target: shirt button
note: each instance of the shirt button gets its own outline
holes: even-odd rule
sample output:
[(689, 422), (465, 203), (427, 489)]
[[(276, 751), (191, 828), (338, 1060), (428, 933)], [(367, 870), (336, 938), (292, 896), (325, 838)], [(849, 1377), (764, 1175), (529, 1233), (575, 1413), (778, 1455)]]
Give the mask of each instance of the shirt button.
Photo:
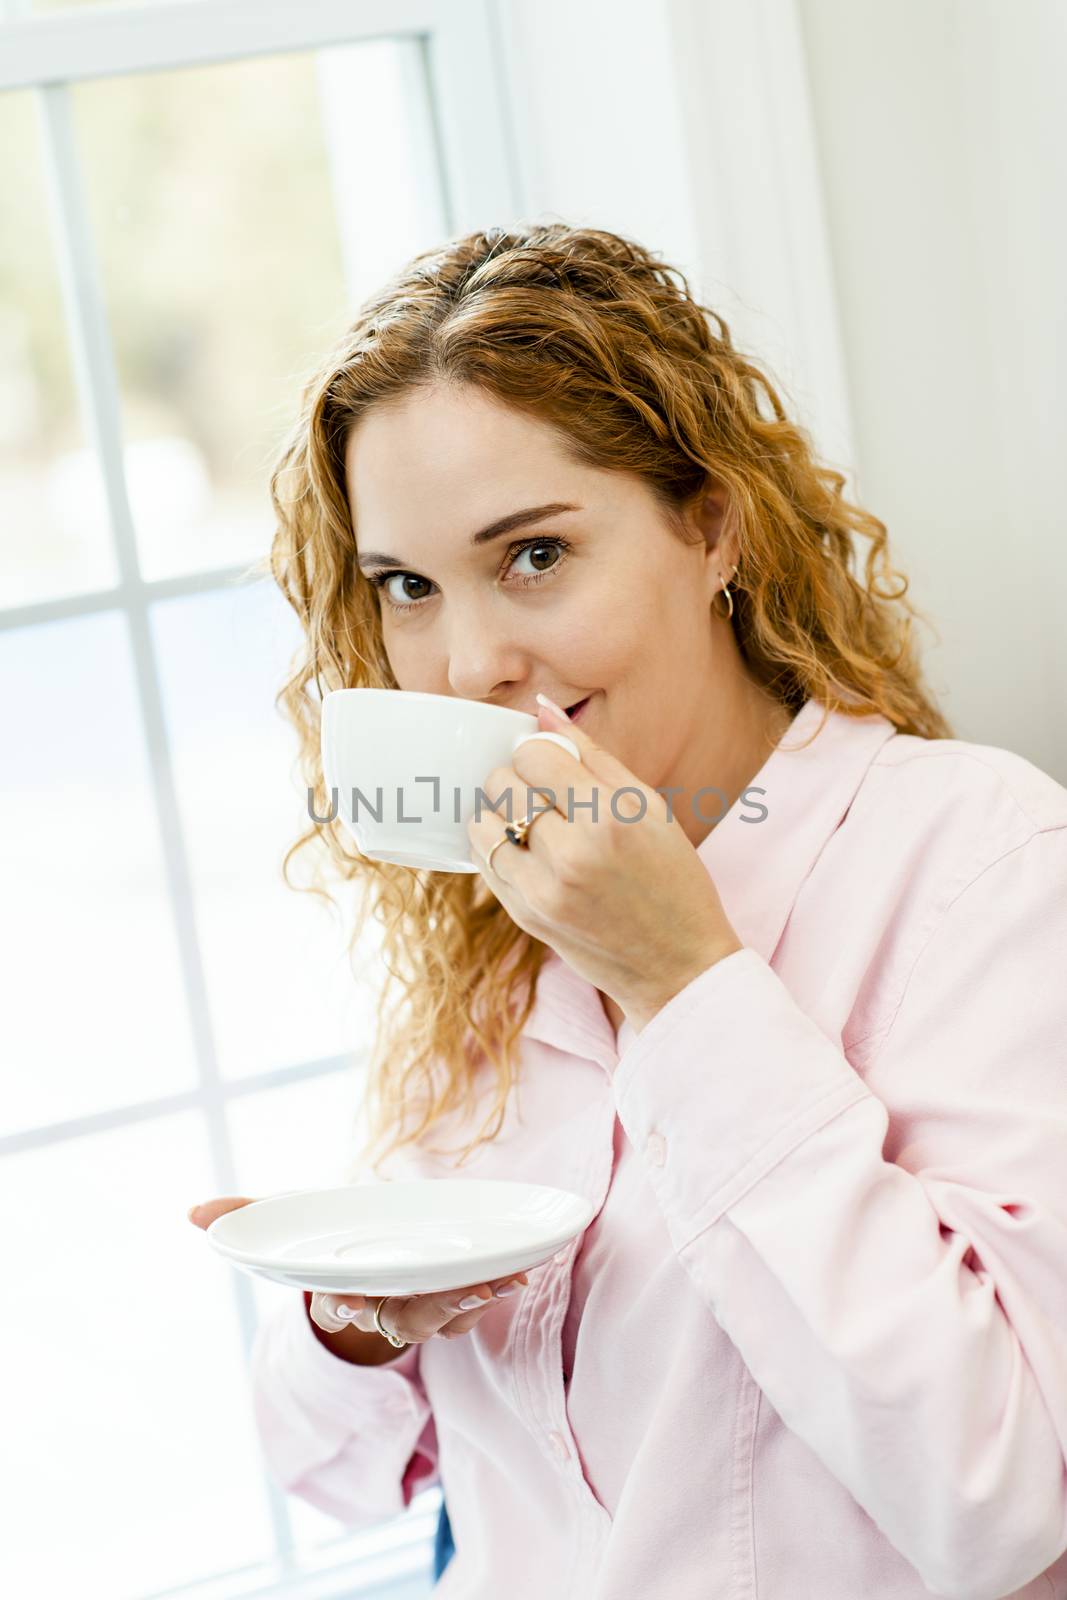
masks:
[(566, 1443), (562, 1436), (558, 1432), (554, 1431), (549, 1434), (549, 1440), (552, 1448), (558, 1460), (562, 1462), (568, 1460), (570, 1453)]
[(648, 1136), (645, 1148), (647, 1157), (650, 1163), (657, 1166), (663, 1166), (666, 1156), (666, 1140), (661, 1134), (654, 1132)]

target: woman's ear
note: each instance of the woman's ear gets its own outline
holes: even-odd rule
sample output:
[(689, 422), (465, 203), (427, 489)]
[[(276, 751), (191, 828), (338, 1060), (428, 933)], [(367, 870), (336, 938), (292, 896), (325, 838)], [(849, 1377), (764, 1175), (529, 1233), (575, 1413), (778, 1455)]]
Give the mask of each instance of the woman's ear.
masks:
[(704, 545), (705, 568), (708, 575), (710, 596), (720, 592), (723, 581), (729, 582), (736, 568), (739, 541), (736, 532), (733, 502), (728, 487), (710, 479), (686, 509), (686, 522), (695, 540), (702, 537)]
[(702, 534), (708, 554), (717, 553), (725, 571), (729, 571), (735, 560), (731, 546), (736, 542), (733, 533), (732, 502), (729, 489), (711, 478), (686, 507), (686, 519), (693, 531)]

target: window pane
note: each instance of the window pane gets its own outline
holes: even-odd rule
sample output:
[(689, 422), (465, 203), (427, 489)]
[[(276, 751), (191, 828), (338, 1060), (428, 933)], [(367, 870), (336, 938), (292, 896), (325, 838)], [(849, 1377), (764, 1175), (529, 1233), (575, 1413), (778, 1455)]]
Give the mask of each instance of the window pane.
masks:
[(0, 607), (15, 606), (111, 585), (117, 576), (102, 479), (95, 453), (87, 446), (79, 413), (46, 200), (39, 130), (30, 94), (0, 93)]
[(349, 1174), (357, 1138), (356, 1124), (364, 1091), (363, 1066), (353, 1069), (340, 1069), (254, 1093), (239, 1094), (228, 1102), (227, 1114), (240, 1193), (255, 1197), (305, 1187), (329, 1187), (350, 1182)]
[(334, 191), (350, 302), (357, 307), (417, 253), (434, 246), (451, 231), (440, 183), (440, 164), (426, 86), (426, 68), (418, 39), (383, 38), (320, 52), (317, 57), (319, 87), (334, 180)]
[(7, 1001), (0, 1016), (0, 1054), (11, 1067), (0, 1104), (0, 1128), (4, 1133), (189, 1088), (196, 1081), (191, 1041), (125, 621), (113, 613), (0, 633), (0, 678), (5, 684), (5, 732), (0, 748), (0, 787), (6, 812), (0, 842), (0, 873), (5, 897)]
[[(365, 1083), (362, 1065), (232, 1099), (226, 1113), (236, 1168), (238, 1192), (253, 1198), (304, 1187), (328, 1187), (349, 1182)], [(286, 1502), (296, 1545), (303, 1550), (319, 1549), (345, 1536), (341, 1524), (294, 1495)], [(250, 1275), (259, 1318), (267, 1317), (280, 1302), (300, 1292)], [(415, 1581), (411, 1589), (397, 1590), (398, 1596), (430, 1594), (429, 1575), (425, 1582)], [(432, 1505), (435, 1515), (440, 1496), (437, 1486), (422, 1493), (418, 1506)], [(425, 1554), (426, 1573), (432, 1574), (432, 1551)], [(381, 1591), (393, 1600), (393, 1585)]]
[[(300, 1188), (331, 1187), (350, 1181), (348, 1175), (356, 1136), (354, 1126), (363, 1092), (362, 1071), (339, 1070), (272, 1089), (236, 1097), (226, 1107), (226, 1117), (234, 1158), (238, 1193), (253, 1199)], [(249, 1275), (260, 1316), (294, 1292), (289, 1287)]]
[(311, 53), (82, 83), (71, 90), (75, 119), (119, 369), (131, 496), (144, 575), (153, 578), (244, 560), (262, 552), (270, 538), (267, 464), (297, 405), (301, 378), (344, 325), (347, 300)]
[(0, 1544), (0, 1592), (15, 1596), (70, 1596), (92, 1600), (149, 1594), (225, 1568), (270, 1557), (272, 1544), (263, 1479), (227, 1266), (185, 1218), (188, 1205), (214, 1191), (200, 1116), (188, 1113), (15, 1156), (0, 1163), (0, 1214), (19, 1223), (5, 1228), (5, 1270), (18, 1291), (5, 1299), (0, 1398), (7, 1448), (0, 1452), (0, 1501), (8, 1511)]
[[(333, 913), (318, 897), (291, 889), (282, 881), (281, 864), (287, 848), (310, 825), (306, 795), (296, 771), (297, 736), (272, 703), (300, 639), (298, 622), (273, 583), (258, 582), (156, 604), (152, 612), (174, 768), (191, 868), (220, 1069), (231, 1077), (352, 1050), (367, 1041), (374, 1016), (369, 990), (354, 977), (346, 950), (351, 925), (343, 912), (352, 895), (344, 883), (331, 888), (341, 912)], [(306, 882), (307, 867), (298, 853), (289, 869), (294, 882)]]
[(72, 90), (77, 128), (115, 342), (123, 397), (128, 484), (145, 577), (153, 578), (246, 559), (261, 552), (270, 537), (267, 467), (295, 412), (302, 383), (362, 300), (410, 256), (439, 238), (447, 229), (420, 41), (383, 38), (320, 51), (86, 83)]
[[(362, 1071), (342, 1070), (261, 1092), (240, 1096), (228, 1105), (227, 1116), (237, 1175), (238, 1193), (254, 1197), (305, 1187), (329, 1187), (347, 1182), (356, 1139), (355, 1125), (364, 1088)], [(297, 1497), (289, 1497), (288, 1509), (296, 1542), (302, 1547), (315, 1547), (339, 1538), (341, 1525)], [(280, 1301), (300, 1292), (258, 1277), (250, 1277), (259, 1316), (265, 1318)]]

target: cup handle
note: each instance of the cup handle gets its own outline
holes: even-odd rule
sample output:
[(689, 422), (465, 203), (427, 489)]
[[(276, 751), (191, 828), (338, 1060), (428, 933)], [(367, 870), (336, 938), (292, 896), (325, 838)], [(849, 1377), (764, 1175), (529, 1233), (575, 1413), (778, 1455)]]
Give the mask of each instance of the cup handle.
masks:
[(581, 759), (579, 750), (574, 741), (562, 734), (550, 731), (537, 731), (532, 733), (519, 735), (512, 747), (512, 755), (524, 743), (534, 740), (545, 740), (554, 742), (569, 753), (577, 760)]

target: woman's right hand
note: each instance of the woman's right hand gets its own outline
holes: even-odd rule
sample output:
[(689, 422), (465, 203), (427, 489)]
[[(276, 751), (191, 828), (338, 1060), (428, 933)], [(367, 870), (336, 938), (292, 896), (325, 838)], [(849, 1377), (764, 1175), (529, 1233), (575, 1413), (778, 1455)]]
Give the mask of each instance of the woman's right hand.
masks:
[[(381, 1305), (381, 1323), (392, 1334), (410, 1344), (419, 1344), (436, 1335), (449, 1339), (469, 1332), (498, 1300), (528, 1284), (528, 1275), (524, 1272), (455, 1289), (408, 1296), (386, 1296)], [(337, 1333), (353, 1325), (365, 1332), (378, 1332), (373, 1318), (378, 1296), (313, 1292), (309, 1309), (312, 1320), (326, 1333)], [(189, 1220), (205, 1230), (217, 1217), (253, 1202), (247, 1197), (219, 1197), (189, 1209)], [(461, 1303), (473, 1298), (479, 1303), (466, 1307)]]

